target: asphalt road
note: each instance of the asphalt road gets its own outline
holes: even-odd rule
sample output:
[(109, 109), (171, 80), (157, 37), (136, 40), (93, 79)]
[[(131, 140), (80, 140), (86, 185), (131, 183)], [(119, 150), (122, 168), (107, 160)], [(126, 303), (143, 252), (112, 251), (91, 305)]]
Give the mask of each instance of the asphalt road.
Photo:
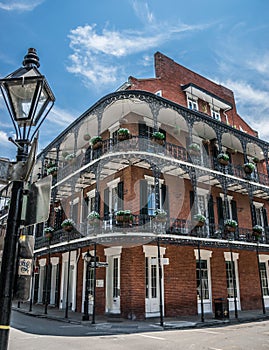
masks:
[(118, 334), (105, 335), (101, 332), (93, 333), (91, 326), (66, 323), (28, 316), (13, 311), (12, 318), (12, 328), (10, 333), (9, 350), (73, 350), (77, 349), (82, 350), (103, 350), (107, 349), (112, 350), (160, 350), (236, 350), (269, 350), (269, 321), (265, 321), (207, 328), (165, 331), (156, 331), (144, 333)]

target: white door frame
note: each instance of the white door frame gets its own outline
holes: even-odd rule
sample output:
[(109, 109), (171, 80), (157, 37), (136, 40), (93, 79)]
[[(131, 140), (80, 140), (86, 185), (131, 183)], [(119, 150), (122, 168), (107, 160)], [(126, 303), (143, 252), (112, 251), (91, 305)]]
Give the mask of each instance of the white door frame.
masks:
[[(150, 267), (153, 265), (156, 265), (156, 298), (146, 297), (145, 300), (145, 317), (147, 318), (152, 317), (156, 317), (160, 316), (160, 295), (159, 276), (158, 253), (158, 246), (148, 245), (147, 246), (143, 246), (143, 251), (145, 255), (145, 259), (148, 258), (149, 264), (149, 276), (147, 277), (151, 277), (151, 273), (152, 271)], [(163, 261), (163, 257), (165, 253), (166, 248), (162, 247), (160, 247), (160, 253), (162, 273), (162, 276), (164, 276)], [(164, 314), (164, 278), (162, 278), (162, 296), (163, 316)], [(149, 282), (149, 290), (150, 288), (150, 280)], [(144, 272), (147, 273), (147, 271)]]
[[(120, 314), (121, 310), (120, 297), (120, 287), (121, 285), (120, 274), (121, 256), (122, 248), (123, 247), (120, 246), (116, 247), (112, 247), (104, 249), (104, 253), (106, 257), (106, 261), (108, 262), (108, 266), (106, 269), (106, 312), (112, 314)], [(119, 291), (117, 296), (113, 296), (113, 292), (114, 264), (116, 258), (118, 264), (117, 269), (117, 288)]]

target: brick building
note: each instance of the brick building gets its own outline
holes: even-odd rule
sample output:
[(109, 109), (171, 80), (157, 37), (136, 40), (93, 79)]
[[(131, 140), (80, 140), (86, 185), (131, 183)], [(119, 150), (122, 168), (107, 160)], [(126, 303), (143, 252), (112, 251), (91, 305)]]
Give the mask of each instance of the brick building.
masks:
[[(154, 56), (156, 78), (140, 79), (132, 77), (115, 92), (103, 97), (83, 114), (39, 154), (34, 171), (33, 180), (52, 174), (53, 180), (50, 216), (48, 222), (35, 226), (35, 271), (33, 301), (84, 312), (88, 302), (89, 313), (118, 314), (124, 317), (141, 319), (149, 317), (194, 315), (214, 312), (214, 299), (227, 297), (230, 310), (262, 309), (269, 305), (268, 274), (269, 261), (268, 210), (269, 187), (268, 178), (268, 143), (259, 139), (257, 133), (237, 113), (233, 92), (180, 65), (158, 51)], [(87, 251), (101, 262), (107, 262), (107, 267), (96, 267), (94, 263), (88, 266), (84, 258)], [(63, 224), (64, 219), (73, 219), (69, 226)], [(48, 237), (45, 228), (53, 228), (52, 234)]]

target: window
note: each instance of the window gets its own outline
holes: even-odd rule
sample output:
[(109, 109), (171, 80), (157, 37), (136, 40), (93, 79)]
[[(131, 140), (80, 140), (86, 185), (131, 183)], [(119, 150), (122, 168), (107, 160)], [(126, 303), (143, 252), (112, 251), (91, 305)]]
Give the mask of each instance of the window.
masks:
[(120, 293), (119, 286), (119, 258), (114, 258), (113, 261), (113, 298), (115, 298), (119, 297)]
[(188, 108), (192, 110), (198, 111), (198, 105), (197, 100), (191, 99), (189, 96), (187, 99)]
[[(196, 263), (196, 268), (197, 294), (199, 301), (201, 298), (201, 288), (200, 281), (202, 285), (202, 295), (203, 299), (209, 299), (209, 288), (208, 271), (207, 260), (201, 260), (199, 265), (199, 260), (197, 260)], [(201, 265), (201, 270), (200, 267), (200, 263)]]
[[(145, 179), (147, 180), (147, 204), (148, 212), (147, 214), (152, 216), (155, 214), (156, 206), (156, 196), (155, 189), (154, 178), (149, 176), (145, 175)], [(160, 209), (162, 209), (162, 202), (163, 204), (161, 187), (163, 181), (161, 178), (159, 181), (159, 191), (160, 205)]]
[[(228, 298), (232, 298), (237, 297), (237, 292), (236, 279), (234, 275), (235, 271), (235, 267), (234, 262), (230, 261), (226, 261), (226, 274), (227, 290), (227, 294)], [(234, 294), (235, 291), (235, 296)]]
[(215, 110), (213, 110), (212, 109), (211, 114), (213, 118), (213, 119), (221, 121), (219, 120), (221, 120), (220, 116), (220, 112)]
[(260, 262), (259, 267), (260, 268), (261, 280), (263, 296), (269, 296), (268, 283), (267, 272), (266, 267), (266, 263), (264, 262)]

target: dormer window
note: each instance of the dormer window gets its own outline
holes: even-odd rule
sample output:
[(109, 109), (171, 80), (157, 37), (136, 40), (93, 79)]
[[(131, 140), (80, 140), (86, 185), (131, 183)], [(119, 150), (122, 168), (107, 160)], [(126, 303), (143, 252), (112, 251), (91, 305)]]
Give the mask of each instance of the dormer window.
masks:
[(162, 97), (162, 90), (159, 90), (155, 92), (155, 95)]
[(187, 105), (189, 109), (193, 110), (198, 111), (198, 98), (194, 96), (187, 93)]
[(211, 109), (211, 115), (213, 118), (214, 119), (219, 121), (221, 120), (220, 113), (220, 109), (214, 106), (210, 105)]

